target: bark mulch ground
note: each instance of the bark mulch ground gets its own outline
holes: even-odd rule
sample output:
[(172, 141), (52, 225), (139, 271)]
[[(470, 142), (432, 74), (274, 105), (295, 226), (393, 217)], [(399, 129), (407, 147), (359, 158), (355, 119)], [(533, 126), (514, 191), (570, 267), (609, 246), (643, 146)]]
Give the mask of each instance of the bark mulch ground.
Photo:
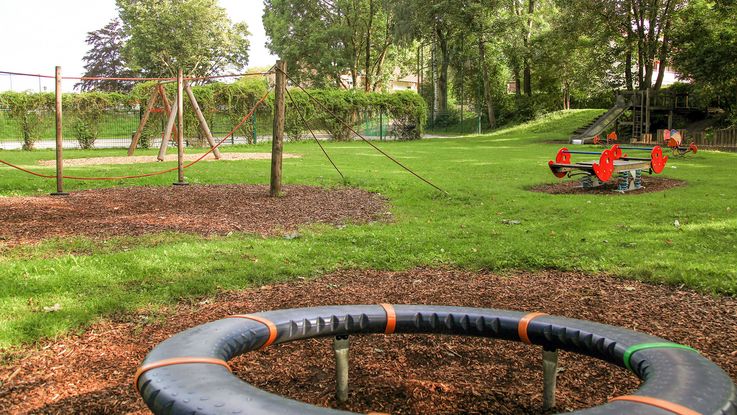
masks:
[[(709, 296), (686, 290), (617, 279), (605, 276), (558, 272), (516, 273), (507, 275), (424, 268), (404, 272), (340, 271), (312, 280), (304, 280), (234, 292), (171, 307), (163, 314), (127, 315), (97, 323), (84, 332), (22, 351), (5, 351), (0, 368), (0, 413), (146, 413), (146, 408), (131, 385), (134, 370), (151, 348), (171, 335), (189, 327), (237, 313), (303, 306), (388, 302), (490, 307), (528, 311), (537, 311), (617, 325), (646, 332), (695, 347), (737, 380), (737, 299)], [(541, 414), (541, 349), (516, 343), (474, 338), (410, 335), (351, 337), (351, 386), (349, 410), (360, 412), (377, 411), (398, 414)], [(279, 345), (234, 359), (235, 374), (260, 388), (314, 404), (334, 406), (334, 367), (330, 338)], [(582, 356), (561, 352), (557, 411), (563, 411), (601, 404), (611, 397), (631, 392), (639, 382), (623, 369)]]
[(55, 197), (49, 196), (0, 198), (0, 243), (11, 245), (49, 238), (81, 235), (96, 238), (107, 238), (115, 236), (138, 235), (166, 231), (188, 232), (206, 235), (223, 234), (234, 231), (254, 233), (265, 235), (292, 230), (303, 224), (312, 223), (342, 224), (348, 222), (364, 222), (386, 218), (387, 211), (383, 197), (358, 189), (344, 188), (328, 189), (306, 186), (284, 186), (284, 197), (270, 198), (268, 186), (258, 185), (193, 185), (181, 186), (115, 188), (74, 192), (67, 197)]
[(583, 188), (579, 180), (567, 180), (554, 183), (549, 183), (533, 186), (528, 190), (552, 194), (586, 194), (609, 195), (629, 195), (663, 191), (676, 187), (684, 186), (687, 182), (680, 180), (661, 177), (647, 176), (642, 176), (642, 188), (635, 190), (622, 193), (617, 191), (617, 180), (610, 181), (601, 186), (593, 188)]

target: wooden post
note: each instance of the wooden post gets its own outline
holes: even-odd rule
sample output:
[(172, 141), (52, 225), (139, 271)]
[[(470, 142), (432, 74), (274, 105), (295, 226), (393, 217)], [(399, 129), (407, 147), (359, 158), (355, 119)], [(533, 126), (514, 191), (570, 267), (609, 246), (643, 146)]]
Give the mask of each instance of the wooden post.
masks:
[(197, 102), (189, 83), (185, 81), (184, 88), (188, 96), (190, 102), (193, 108), (202, 130), (211, 148), (214, 148), (213, 153), (216, 159), (220, 160), (221, 156), (219, 149), (215, 146), (216, 144), (214, 140), (206, 120)]
[(166, 153), (168, 143), (171, 137), (173, 129), (177, 116), (178, 112), (176, 107), (170, 112), (165, 129), (164, 134), (158, 156), (157, 157), (159, 161), (164, 161)]
[(287, 66), (285, 61), (279, 59), (276, 64), (276, 77), (273, 126), (272, 147), (270, 195), (273, 197), (280, 195), (282, 187), (281, 181), (282, 177), (282, 162), (283, 140), (285, 121), (285, 106), (286, 74)]
[(55, 66), (55, 113), (56, 121), (55, 125), (56, 131), (56, 192), (50, 194), (56, 196), (65, 196), (69, 194), (63, 191), (63, 137), (62, 130), (63, 126), (62, 111), (62, 87), (61, 66)]
[[(163, 161), (171, 135), (171, 133), (177, 134), (176, 128), (173, 124), (168, 127), (162, 139), (158, 159)], [(171, 117), (173, 112), (164, 87), (162, 84), (158, 84), (157, 88), (162, 99), (165, 111), (168, 117)]]
[(139, 141), (143, 131), (146, 125), (152, 109), (156, 102), (158, 97), (158, 94), (156, 90), (154, 90), (151, 95), (149, 99), (142, 118), (128, 150), (128, 156), (132, 156), (134, 153)]
[(178, 69), (177, 84), (177, 104), (176, 108), (177, 114), (177, 145), (178, 181), (173, 185), (187, 185), (184, 178), (184, 170), (183, 166), (184, 158), (183, 120), (183, 82), (184, 84), (182, 68)]

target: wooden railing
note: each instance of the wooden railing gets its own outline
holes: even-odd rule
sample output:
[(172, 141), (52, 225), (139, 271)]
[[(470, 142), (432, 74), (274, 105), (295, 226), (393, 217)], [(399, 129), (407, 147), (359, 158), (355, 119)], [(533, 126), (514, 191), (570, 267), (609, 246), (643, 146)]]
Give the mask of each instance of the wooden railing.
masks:
[[(699, 148), (727, 151), (737, 151), (737, 127), (730, 127), (732, 128), (714, 130), (712, 135), (702, 131), (691, 131), (683, 129), (679, 130), (683, 138), (683, 144), (687, 145), (693, 141)], [(643, 134), (642, 140), (635, 143), (639, 144), (656, 145), (654, 144), (664, 145), (664, 130), (657, 130), (655, 141), (651, 134)]]

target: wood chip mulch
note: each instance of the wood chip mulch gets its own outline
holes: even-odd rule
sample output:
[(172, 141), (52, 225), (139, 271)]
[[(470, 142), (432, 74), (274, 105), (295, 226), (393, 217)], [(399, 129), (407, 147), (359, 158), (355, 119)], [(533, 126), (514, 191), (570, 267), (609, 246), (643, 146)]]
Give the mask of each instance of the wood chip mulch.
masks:
[(0, 244), (13, 245), (55, 237), (84, 236), (102, 239), (117, 236), (133, 236), (166, 231), (176, 231), (207, 235), (244, 232), (268, 235), (295, 230), (298, 226), (310, 223), (342, 224), (347, 222), (360, 223), (387, 218), (387, 206), (381, 196), (358, 189), (346, 188), (327, 189), (307, 186), (285, 186), (283, 197), (269, 198), (269, 187), (261, 185), (191, 185), (183, 186), (111, 188), (74, 192), (65, 197), (40, 196), (0, 198)]
[(585, 194), (608, 195), (633, 195), (647, 193), (664, 191), (669, 189), (686, 185), (685, 181), (663, 177), (647, 176), (642, 176), (642, 188), (635, 190), (622, 193), (617, 191), (617, 180), (612, 180), (596, 188), (583, 188), (580, 181), (571, 179), (557, 182), (537, 185), (528, 189), (532, 191), (553, 194)]
[[(148, 413), (131, 384), (135, 368), (155, 345), (183, 329), (233, 314), (292, 307), (338, 304), (412, 303), (472, 306), (544, 312), (628, 327), (695, 347), (737, 380), (737, 299), (705, 295), (693, 291), (595, 275), (552, 271), (503, 275), (447, 269), (418, 269), (403, 272), (341, 271), (319, 278), (232, 292), (175, 306), (158, 314), (126, 315), (96, 323), (82, 334), (47, 342), (25, 350), (5, 351), (0, 362), (0, 413), (37, 413), (52, 414), (83, 413)], [(345, 409), (360, 412), (377, 411), (395, 414), (541, 414), (541, 349), (511, 342), (475, 338), (411, 335), (351, 336), (350, 404)], [(279, 345), (233, 359), (235, 374), (259, 388), (318, 405), (334, 406), (334, 366), (330, 338)], [(637, 388), (638, 380), (623, 369), (587, 357), (561, 352), (557, 412), (603, 404), (611, 397), (628, 393)]]

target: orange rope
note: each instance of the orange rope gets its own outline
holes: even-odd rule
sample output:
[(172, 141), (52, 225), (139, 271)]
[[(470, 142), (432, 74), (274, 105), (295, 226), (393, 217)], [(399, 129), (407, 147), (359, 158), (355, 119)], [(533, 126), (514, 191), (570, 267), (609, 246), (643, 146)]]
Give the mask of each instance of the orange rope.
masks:
[(200, 77), (185, 77), (184, 80), (194, 81), (212, 79), (216, 79), (234, 77), (262, 76), (268, 75), (271, 72), (252, 72), (254, 73), (231, 74), (223, 75), (219, 75)]
[(21, 73), (4, 71), (0, 71), (0, 74), (10, 75), (25, 76), (36, 77), (45, 78), (49, 78), (54, 79), (55, 77), (56, 76), (46, 75), (35, 74)]
[[(247, 120), (251, 118), (260, 105), (264, 102), (271, 91), (267, 91), (255, 105), (252, 109), (226, 136), (219, 142), (205, 153), (195, 160), (183, 166), (183, 170), (189, 168), (202, 160), (220, 146), (238, 130)], [(91, 181), (106, 181), (132, 179), (148, 177), (165, 174), (179, 169), (176, 167), (172, 168), (155, 172), (129, 176), (103, 177), (91, 177), (69, 176), (67, 175), (61, 176), (65, 179)], [(55, 179), (57, 175), (46, 175), (22, 168), (6, 161), (0, 159), (0, 163), (38, 177), (50, 179)]]
[[(82, 80), (103, 81), (107, 80), (116, 81), (176, 81), (177, 77), (95, 77), (83, 76), (79, 77), (71, 76), (62, 76), (62, 79), (71, 80)], [(264, 76), (269, 74), (269, 72), (254, 72), (252, 73), (230, 74), (199, 77), (185, 77), (184, 80), (202, 80), (234, 77), (257, 76)], [(56, 77), (52, 75), (33, 74), (3, 71), (0, 71), (0, 74), (8, 75), (25, 76), (45, 78), (53, 79)]]
[(86, 80), (103, 81), (107, 80), (116, 81), (174, 81), (178, 78), (156, 77), (83, 77), (63, 76), (62, 79), (73, 80)]

